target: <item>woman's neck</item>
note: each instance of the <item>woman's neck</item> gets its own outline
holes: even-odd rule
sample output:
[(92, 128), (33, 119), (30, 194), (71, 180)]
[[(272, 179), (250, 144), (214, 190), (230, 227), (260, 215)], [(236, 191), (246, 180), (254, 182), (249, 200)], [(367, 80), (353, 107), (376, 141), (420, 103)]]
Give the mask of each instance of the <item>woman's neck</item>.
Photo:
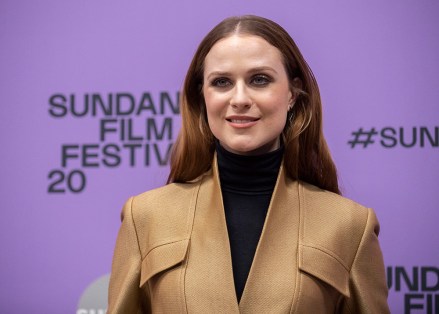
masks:
[(274, 151), (259, 155), (239, 155), (228, 151), (220, 145), (217, 140), (216, 147), (219, 173), (222, 189), (237, 192), (251, 193), (272, 192), (274, 188), (283, 156), (284, 150), (283, 146)]

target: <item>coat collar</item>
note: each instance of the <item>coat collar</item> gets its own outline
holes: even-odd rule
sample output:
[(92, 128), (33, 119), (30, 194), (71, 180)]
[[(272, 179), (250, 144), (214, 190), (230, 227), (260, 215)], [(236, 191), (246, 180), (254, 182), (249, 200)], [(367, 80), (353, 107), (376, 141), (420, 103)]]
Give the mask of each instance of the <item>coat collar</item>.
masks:
[(185, 277), (185, 291), (187, 306), (197, 312), (207, 312), (218, 311), (222, 313), (263, 313), (276, 308), (281, 312), (290, 312), (297, 287), (298, 252), (300, 221), (298, 183), (287, 178), (282, 165), (281, 166), (262, 232), (241, 300), (239, 305), (235, 293), (230, 248), (216, 159), (215, 155), (211, 171), (202, 178), (196, 202), (193, 226), (190, 238), (191, 243), (188, 255), (187, 267)]

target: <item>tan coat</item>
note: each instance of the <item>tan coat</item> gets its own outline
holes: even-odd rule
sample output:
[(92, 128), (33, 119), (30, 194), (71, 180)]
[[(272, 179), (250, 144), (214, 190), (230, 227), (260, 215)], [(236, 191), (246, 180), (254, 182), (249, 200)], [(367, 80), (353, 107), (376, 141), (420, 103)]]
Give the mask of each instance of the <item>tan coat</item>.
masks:
[(122, 215), (123, 222), (117, 239), (110, 280), (108, 313), (201, 313), (253, 313), (389, 313), (383, 261), (378, 239), (379, 226), (374, 212), (345, 198), (304, 183), (288, 179), (281, 168), (261, 236), (241, 300), (238, 305), (234, 287), (230, 248), (217, 170), (216, 165), (198, 181), (184, 184), (171, 184), (129, 199), (124, 207)]

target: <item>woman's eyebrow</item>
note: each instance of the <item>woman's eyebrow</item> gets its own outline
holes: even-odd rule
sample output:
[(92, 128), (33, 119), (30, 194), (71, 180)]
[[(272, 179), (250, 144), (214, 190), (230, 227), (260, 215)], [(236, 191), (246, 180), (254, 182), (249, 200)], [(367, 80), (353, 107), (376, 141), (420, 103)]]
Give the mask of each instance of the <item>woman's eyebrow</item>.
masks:
[(229, 72), (223, 71), (214, 71), (210, 73), (209, 73), (207, 77), (207, 79), (208, 79), (213, 76), (229, 76), (233, 75)]
[[(252, 74), (264, 71), (269, 71), (274, 73), (277, 74), (277, 72), (274, 68), (267, 66), (260, 66), (252, 68), (246, 72), (249, 74)], [(232, 74), (231, 72), (223, 71), (213, 71), (208, 74), (206, 78), (208, 79), (213, 76), (232, 76)]]
[(259, 66), (261, 67), (256, 67), (249, 70), (248, 73), (254, 73), (263, 71), (267, 71), (274, 72), (276, 75), (277, 73), (277, 71), (273, 68), (269, 66)]

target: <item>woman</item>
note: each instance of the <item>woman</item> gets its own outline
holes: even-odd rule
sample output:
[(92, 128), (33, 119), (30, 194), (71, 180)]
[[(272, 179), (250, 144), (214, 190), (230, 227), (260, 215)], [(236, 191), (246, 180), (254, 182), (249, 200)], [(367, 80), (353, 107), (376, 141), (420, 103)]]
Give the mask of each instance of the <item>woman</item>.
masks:
[(216, 26), (202, 41), (189, 67), (182, 94), (181, 109), (183, 125), (173, 151), (168, 185), (132, 198), (126, 203), (122, 214), (123, 220), (116, 245), (109, 291), (109, 313), (389, 313), (382, 255), (377, 238), (379, 226), (373, 211), (340, 196), (335, 168), (322, 133), (321, 104), (317, 83), (311, 71), (290, 36), (276, 23), (257, 16), (229, 17)]

